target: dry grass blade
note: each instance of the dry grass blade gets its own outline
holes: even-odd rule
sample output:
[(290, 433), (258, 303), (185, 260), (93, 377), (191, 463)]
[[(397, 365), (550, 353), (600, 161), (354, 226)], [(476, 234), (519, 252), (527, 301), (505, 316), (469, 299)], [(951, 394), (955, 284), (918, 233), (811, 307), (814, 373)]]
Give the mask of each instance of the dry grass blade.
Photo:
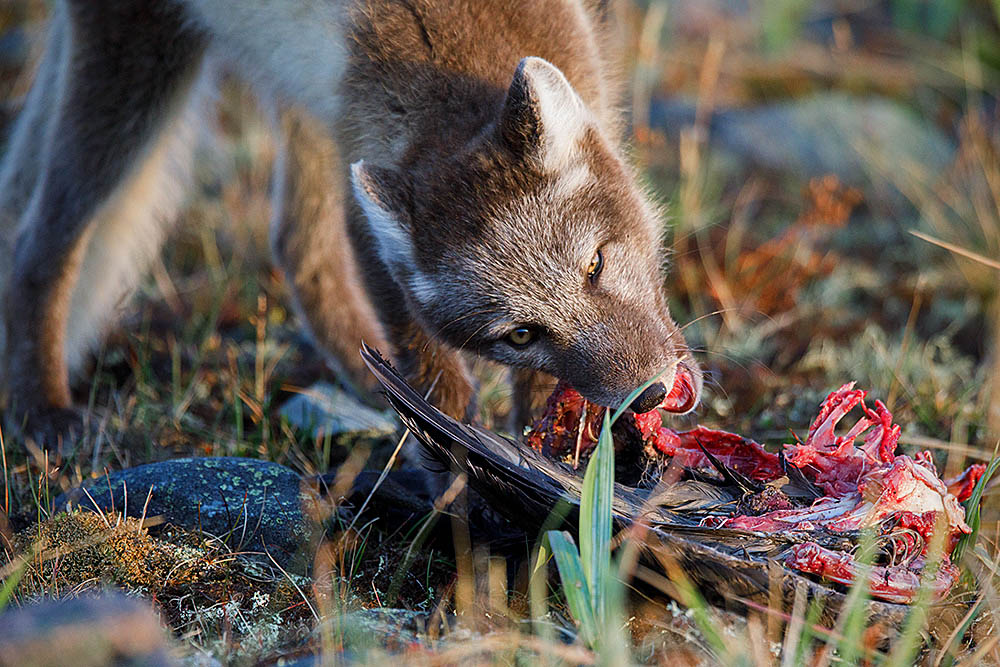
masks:
[[(621, 83), (632, 82), (630, 117), (635, 171), (655, 202), (675, 252), (666, 290), (683, 335), (705, 362), (707, 391), (697, 419), (703, 424), (782, 442), (820, 382), (859, 380), (905, 417), (902, 444), (931, 450), (945, 478), (970, 459), (987, 461), (1000, 428), (1000, 124), (996, 115), (1000, 2), (773, 3), (687, 3), (635, 0), (615, 6), (606, 24), (619, 23), (631, 50), (620, 55)], [(50, 513), (51, 496), (103, 475), (153, 461), (193, 456), (251, 457), (282, 464), (303, 475), (337, 471), (313, 518), (328, 519), (361, 470), (377, 479), (350, 516), (335, 514), (339, 536), (327, 535), (327, 570), (312, 565), (313, 588), (272, 548), (292, 584), (264, 558), (251, 563), (201, 528), (202, 512), (218, 497), (193, 499), (191, 534), (176, 525), (151, 537), (211, 562), (232, 561), (235, 567), (163, 594), (135, 589), (156, 601), (183, 649), (220, 664), (272, 664), (322, 650), (316, 662), (387, 664), (619, 664), (613, 656), (553, 638), (571, 624), (561, 593), (553, 604), (551, 553), (531, 581), (534, 632), (510, 631), (523, 608), (494, 552), (488, 561), (489, 616), (511, 623), (487, 634), (474, 632), (486, 607), (457, 605), (456, 566), (464, 586), (484, 584), (474, 541), (457, 560), (440, 538), (468, 480), (460, 476), (410, 522), (387, 526), (375, 509), (414, 437), (316, 436), (282, 419), (288, 394), (331, 378), (326, 358), (310, 345), (289, 290), (296, 276), (275, 270), (268, 244), (273, 161), (281, 151), (250, 91), (228, 69), (222, 76), (217, 106), (192, 122), (205, 147), (197, 152), (191, 204), (133, 303), (120, 302), (124, 324), (112, 327), (91, 372), (85, 439), (52, 456), (24, 434), (9, 412), (0, 435), (0, 608), (23, 603), (29, 583), (46, 595), (78, 594), (96, 586), (89, 570), (68, 586), (36, 572), (36, 561), (63, 577), (80, 543), (70, 536), (45, 544), (23, 531), (64, 516)], [(644, 606), (627, 629), (615, 619), (590, 634), (630, 648), (646, 664), (722, 663), (799, 665), (826, 658), (831, 664), (887, 662), (891, 645), (847, 645), (862, 617), (845, 614), (836, 630), (830, 597), (771, 587), (771, 600), (732, 598), (732, 604), (761, 615), (758, 623), (706, 605), (720, 598), (675, 563), (676, 582), (645, 568), (648, 525), (637, 523), (611, 537), (612, 569), (592, 577), (618, 583), (638, 578), (692, 606), (671, 617), (680, 655), (646, 650)], [(988, 633), (1000, 617), (998, 553), (992, 539), (1000, 499), (992, 490), (982, 496), (982, 532), (963, 560), (975, 576), (963, 601), (976, 602), (952, 634), (927, 647), (940, 666), (1000, 660), (1000, 639)], [(10, 0), (0, 12), (0, 132), (11, 127), (44, 45), (43, 19), (64, 0)], [(87, 517), (95, 532), (134, 539), (156, 520), (164, 485), (147, 493), (138, 525), (111, 506)], [(502, 370), (477, 368), (481, 425), (503, 424), (511, 408)], [(350, 194), (326, 174), (319, 221), (338, 214)], [(252, 507), (246, 500), (225, 537), (241, 544), (266, 526), (248, 524)], [(444, 325), (450, 337), (463, 337), (470, 317), (494, 318), (494, 306), (473, 308)], [(338, 634), (309, 646), (302, 643), (317, 612)], [(606, 570), (603, 528), (579, 569)], [(575, 468), (591, 458), (580, 432), (570, 460)], [(830, 123), (840, 112), (864, 131), (841, 133)], [(327, 600), (312, 594), (320, 572), (332, 582)], [(0, 238), (0, 274), (10, 266), (8, 238)], [(268, 617), (252, 630), (237, 630), (255, 611)], [(380, 624), (375, 634), (359, 623), (368, 611)], [(289, 178), (310, 159), (285, 159)], [(421, 354), (445, 338), (440, 330), (421, 345)], [(205, 602), (199, 591), (212, 586), (226, 590)], [(430, 0), (420, 13), (457, 3)], [(311, 156), (318, 167), (344, 156)], [(853, 215), (851, 188), (865, 199)], [(254, 604), (270, 590), (273, 605)], [(121, 511), (123, 490), (111, 494)]]
[(995, 260), (952, 243), (938, 239), (932, 236), (918, 230), (910, 230), (909, 233), (914, 236), (932, 244), (940, 247), (966, 258), (977, 262), (994, 269), (1000, 270), (1000, 261)]
[(273, 557), (265, 545), (264, 551), (273, 565), (278, 569), (286, 579), (298, 593), (311, 612), (316, 622), (320, 622), (321, 619), (314, 606), (310, 601), (308, 596), (304, 593), (298, 584), (294, 579)]
[[(394, 465), (402, 448), (410, 434), (409, 428), (404, 430), (388, 460), (372, 488), (360, 507), (355, 514), (345, 533), (350, 533), (359, 518), (383, 483), (389, 472)], [(424, 399), (427, 400), (435, 388), (441, 376), (440, 371), (435, 377), (425, 393)]]
[(940, 450), (974, 459), (988, 462), (993, 457), (990, 453), (980, 448), (974, 447), (960, 443), (951, 442), (917, 434), (903, 433), (900, 437), (899, 443), (903, 444), (923, 448)]

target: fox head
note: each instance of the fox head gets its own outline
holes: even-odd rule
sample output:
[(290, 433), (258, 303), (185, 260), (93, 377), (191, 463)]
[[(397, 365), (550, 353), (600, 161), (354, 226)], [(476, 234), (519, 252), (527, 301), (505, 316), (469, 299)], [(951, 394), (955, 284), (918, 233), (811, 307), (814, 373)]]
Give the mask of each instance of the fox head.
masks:
[(352, 165), (352, 185), (384, 264), (405, 295), (408, 307), (427, 331), (446, 342), (507, 365), (542, 370), (568, 382), (590, 401), (607, 406), (619, 406), (635, 388), (659, 374), (659, 381), (632, 404), (641, 413), (658, 405), (676, 381), (687, 381), (688, 399), (676, 411), (690, 411), (701, 391), (701, 375), (678, 328), (670, 316), (663, 291), (661, 218), (637, 185), (635, 177), (561, 70), (539, 57), (522, 59), (492, 121), (476, 138), (445, 158), (402, 171), (361, 161)]

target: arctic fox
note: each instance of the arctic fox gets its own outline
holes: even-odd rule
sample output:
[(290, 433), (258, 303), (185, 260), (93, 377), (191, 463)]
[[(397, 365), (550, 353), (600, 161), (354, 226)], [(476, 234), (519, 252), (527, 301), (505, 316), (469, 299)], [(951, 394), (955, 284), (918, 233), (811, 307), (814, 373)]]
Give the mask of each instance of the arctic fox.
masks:
[(468, 418), (476, 401), (465, 353), (473, 353), (513, 367), (521, 421), (537, 374), (557, 375), (597, 404), (617, 405), (645, 381), (665, 371), (631, 406), (639, 412), (655, 408), (677, 382), (686, 382), (691, 408), (701, 390), (700, 372), (667, 308), (662, 276), (661, 219), (622, 153), (612, 7), (595, 0), (58, 0), (45, 56), (10, 141), (0, 177), (0, 245), (10, 245), (0, 263), (0, 285), (5, 295), (5, 382), (20, 411), (35, 425), (69, 429), (78, 423), (70, 396), (70, 377), (161, 245), (183, 190), (194, 141), (199, 73), (206, 57), (224, 58), (279, 107), (284, 156), (279, 162), (272, 244), (302, 319), (317, 344), (358, 377), (365, 372), (357, 354), (361, 339), (388, 352), (402, 372), (450, 416)]

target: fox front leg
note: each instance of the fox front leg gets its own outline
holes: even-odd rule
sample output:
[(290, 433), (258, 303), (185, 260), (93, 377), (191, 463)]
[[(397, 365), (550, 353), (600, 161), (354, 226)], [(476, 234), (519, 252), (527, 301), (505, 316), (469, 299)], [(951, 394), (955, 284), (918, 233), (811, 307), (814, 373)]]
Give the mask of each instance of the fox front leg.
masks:
[(275, 175), (274, 217), (272, 221), (271, 244), (275, 258), (286, 275), (294, 306), (311, 338), (340, 377), (355, 387), (373, 392), (378, 385), (358, 354), (362, 341), (377, 349), (387, 350), (388, 346), (374, 309), (365, 292), (357, 260), (353, 251), (346, 224), (345, 194), (349, 197), (337, 147), (327, 131), (313, 118), (299, 109), (289, 107), (283, 111), (280, 122), (283, 145)]
[[(98, 338), (124, 284), (138, 275), (133, 259), (141, 245), (149, 256), (159, 247), (159, 220), (123, 205), (142, 194), (147, 199), (158, 171), (147, 166), (166, 162), (167, 138), (174, 136), (179, 114), (184, 109), (201, 62), (202, 41), (174, 5), (137, 6), (77, 1), (63, 3), (66, 12), (57, 12), (56, 20), (70, 22), (53, 30), (51, 39), (60, 39), (70, 25), (72, 37), (62, 48), (48, 50), (36, 81), (45, 94), (30, 95), (18, 131), (42, 138), (39, 152), (14, 151), (3, 170), (19, 169), (21, 159), (41, 160), (31, 199), (21, 216), (4, 308), (7, 345), (4, 373), (16, 421), (27, 421), (28, 431), (44, 446), (57, 446), (61, 435), (82, 431), (82, 419), (72, 407), (69, 379), (72, 363), (79, 360), (81, 348)], [(89, 254), (91, 243), (112, 234), (115, 253)], [(50, 123), (46, 131), (38, 133), (35, 122)], [(60, 73), (54, 80), (46, 73), (52, 67)], [(130, 215), (114, 215), (127, 207)]]

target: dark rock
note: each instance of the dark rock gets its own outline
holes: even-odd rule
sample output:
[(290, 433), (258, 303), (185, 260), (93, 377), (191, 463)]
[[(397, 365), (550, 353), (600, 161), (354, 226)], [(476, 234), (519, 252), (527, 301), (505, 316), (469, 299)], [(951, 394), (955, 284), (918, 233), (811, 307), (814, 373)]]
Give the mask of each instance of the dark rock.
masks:
[(90, 481), (85, 486), (89, 496), (79, 488), (59, 496), (55, 502), (57, 511), (76, 506), (85, 509), (122, 510), (129, 516), (142, 517), (148, 493), (152, 492), (146, 513), (146, 517), (161, 516), (169, 523), (192, 530), (200, 530), (225, 539), (234, 551), (257, 552), (266, 560), (265, 549), (284, 567), (313, 533), (303, 510), (303, 493), (300, 475), (285, 467), (268, 461), (231, 457), (211, 458), (185, 458), (139, 466)]
[(10, 608), (0, 615), (0, 665), (24, 667), (60, 666), (70, 664), (79, 667), (106, 665), (146, 665), (155, 667), (180, 664), (170, 657), (166, 635), (151, 607), (140, 600), (115, 593), (108, 593), (100, 596), (58, 600), (48, 600), (18, 608)]
[[(347, 516), (352, 516), (364, 506), (364, 514), (358, 525), (375, 518), (375, 527), (384, 531), (406, 531), (419, 524), (426, 530), (428, 543), (445, 553), (450, 553), (455, 544), (452, 521), (439, 519), (443, 514), (435, 509), (435, 504), (443, 490), (434, 491), (443, 480), (446, 487), (451, 481), (439, 474), (423, 469), (400, 469), (389, 472), (379, 485), (380, 471), (369, 470), (361, 471), (355, 478), (349, 491), (338, 503)], [(461, 509), (451, 506), (440, 509), (467, 517), (469, 534), (475, 544), (489, 544), (494, 555), (501, 555), (507, 560), (509, 577), (513, 578), (522, 559), (530, 556), (526, 548), (535, 538), (497, 512), (482, 496), (470, 489), (459, 502)], [(321, 496), (328, 497), (336, 481), (336, 473), (313, 477)], [(423, 525), (426, 520), (431, 520), (430, 525)]]
[[(358, 510), (368, 499), (368, 512), (373, 516), (377, 516), (390, 525), (400, 525), (415, 517), (421, 518), (434, 509), (434, 496), (431, 491), (435, 482), (434, 473), (421, 469), (400, 469), (389, 471), (382, 483), (377, 484), (382, 471), (372, 470), (364, 470), (358, 473), (345, 500), (350, 504), (350, 509)], [(336, 483), (336, 472), (321, 475), (316, 478), (322, 494), (326, 496)]]

